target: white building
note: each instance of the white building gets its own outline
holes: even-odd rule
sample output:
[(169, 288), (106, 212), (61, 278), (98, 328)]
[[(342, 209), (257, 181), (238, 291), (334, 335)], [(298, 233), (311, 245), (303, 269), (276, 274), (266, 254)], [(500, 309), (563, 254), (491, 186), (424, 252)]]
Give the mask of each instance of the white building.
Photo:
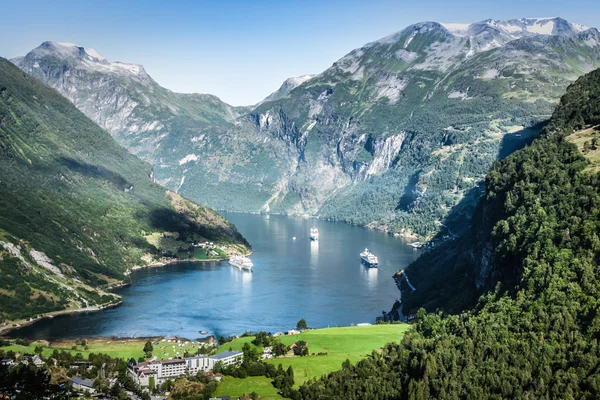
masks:
[(39, 368), (40, 367), (42, 367), (45, 363), (38, 355), (34, 355), (31, 360), (34, 365)]
[(199, 372), (205, 372), (210, 371), (213, 369), (216, 362), (222, 362), (225, 367), (234, 364), (240, 364), (243, 360), (243, 353), (239, 351), (229, 351), (210, 356), (199, 356), (187, 358), (185, 359), (187, 363), (189, 375), (195, 375)]
[(131, 375), (138, 384), (143, 387), (149, 387), (151, 378), (153, 378), (156, 386), (161, 384), (168, 379), (172, 379), (184, 375), (195, 375), (199, 372), (207, 372), (212, 370), (217, 362), (222, 362), (224, 366), (233, 365), (237, 365), (243, 361), (243, 353), (239, 351), (228, 352), (230, 351), (210, 356), (199, 356), (182, 359), (162, 360), (156, 360), (137, 363), (133, 360), (129, 362), (129, 370)]
[(143, 387), (149, 386), (150, 378), (154, 377), (155, 385), (162, 384), (165, 380), (182, 376), (187, 374), (187, 365), (185, 360), (181, 359), (174, 359), (170, 360), (156, 360), (132, 364), (130, 368), (130, 372), (135, 380)]
[(72, 383), (73, 389), (77, 391), (84, 392), (91, 394), (94, 394), (97, 390), (93, 387), (94, 381), (90, 379), (84, 379), (77, 377), (73, 377), (69, 379)]

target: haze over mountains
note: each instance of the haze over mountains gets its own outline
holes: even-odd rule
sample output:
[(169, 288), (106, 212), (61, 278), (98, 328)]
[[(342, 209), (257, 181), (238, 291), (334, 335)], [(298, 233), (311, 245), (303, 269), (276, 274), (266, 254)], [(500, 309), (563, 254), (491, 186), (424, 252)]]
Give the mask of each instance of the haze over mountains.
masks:
[(469, 216), (481, 191), (479, 185), (492, 162), (526, 143), (534, 131), (523, 131), (547, 119), (570, 81), (600, 65), (600, 33), (558, 18), (501, 21), (489, 20), (469, 25), (428, 22), (416, 24), (350, 52), (319, 75), (287, 80), (283, 87), (252, 109), (229, 106), (213, 96), (176, 94), (157, 85), (139, 65), (109, 62), (93, 51), (77, 46), (46, 42), (23, 57), (12, 61), (22, 69), (56, 88), (129, 150), (153, 164), (157, 182), (196, 201), (223, 210), (307, 214), (374, 227), (408, 235), (430, 236), (445, 224), (460, 227)]

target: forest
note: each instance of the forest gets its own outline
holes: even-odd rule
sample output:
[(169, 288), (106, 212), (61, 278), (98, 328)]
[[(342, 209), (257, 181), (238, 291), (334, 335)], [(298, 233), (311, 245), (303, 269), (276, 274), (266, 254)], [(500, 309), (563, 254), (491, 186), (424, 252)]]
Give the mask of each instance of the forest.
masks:
[[(583, 171), (588, 162), (572, 143), (564, 139), (575, 130), (597, 125), (600, 121), (600, 69), (574, 82), (561, 100), (550, 121), (533, 144), (494, 164), (486, 177), (486, 192), (477, 207), (472, 229), (486, 229), (492, 245), (492, 269), (485, 277), (485, 284), (477, 288), (472, 277), (482, 267), (475, 262), (456, 263), (455, 272), (473, 283), (473, 290), (483, 291), (477, 301), (458, 313), (427, 312), (423, 307), (417, 312), (413, 328), (400, 343), (387, 345), (383, 350), (354, 365), (346, 363), (343, 369), (300, 386), (298, 399), (391, 399), (462, 398), (467, 399), (496, 398), (598, 398), (600, 394), (600, 350), (598, 346), (600, 331), (600, 237), (600, 176)], [(443, 246), (430, 252), (429, 259), (436, 260), (435, 253), (448, 249)], [(461, 252), (470, 251), (463, 236)]]

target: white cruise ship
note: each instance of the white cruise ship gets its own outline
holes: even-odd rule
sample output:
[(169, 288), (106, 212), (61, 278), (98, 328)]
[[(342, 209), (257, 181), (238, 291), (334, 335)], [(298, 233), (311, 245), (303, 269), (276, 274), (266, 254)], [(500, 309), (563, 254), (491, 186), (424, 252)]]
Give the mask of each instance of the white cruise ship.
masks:
[(315, 227), (313, 227), (310, 231), (310, 239), (314, 241), (318, 241), (319, 237), (319, 232), (317, 228)]
[(250, 258), (237, 255), (234, 255), (229, 259), (229, 263), (234, 266), (241, 269), (246, 270), (252, 270), (253, 266), (253, 264)]
[(360, 254), (361, 261), (370, 267), (377, 267), (378, 265), (378, 258), (372, 252), (367, 249), (369, 248), (364, 248), (366, 249), (362, 252)]

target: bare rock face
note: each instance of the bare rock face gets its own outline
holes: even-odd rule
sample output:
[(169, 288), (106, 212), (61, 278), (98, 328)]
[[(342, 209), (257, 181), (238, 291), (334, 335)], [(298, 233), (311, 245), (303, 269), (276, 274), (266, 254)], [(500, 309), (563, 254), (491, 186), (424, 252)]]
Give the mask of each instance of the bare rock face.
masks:
[(153, 81), (139, 65), (109, 62), (90, 49), (47, 42), (14, 63), (59, 90), (81, 110), (134, 153), (153, 163), (155, 180), (170, 189), (215, 208), (238, 211), (309, 214), (407, 234), (428, 237), (456, 221), (466, 221), (471, 213), (454, 210), (468, 210), (477, 200), (482, 179), (493, 162), (528, 142), (537, 132), (532, 127), (548, 118), (559, 97), (574, 79), (600, 65), (600, 35), (597, 31), (557, 18), (507, 20), (487, 20), (472, 24), (419, 23), (350, 52), (320, 74), (288, 79), (279, 90), (253, 108), (234, 108), (209, 95), (187, 95), (170, 92)]

